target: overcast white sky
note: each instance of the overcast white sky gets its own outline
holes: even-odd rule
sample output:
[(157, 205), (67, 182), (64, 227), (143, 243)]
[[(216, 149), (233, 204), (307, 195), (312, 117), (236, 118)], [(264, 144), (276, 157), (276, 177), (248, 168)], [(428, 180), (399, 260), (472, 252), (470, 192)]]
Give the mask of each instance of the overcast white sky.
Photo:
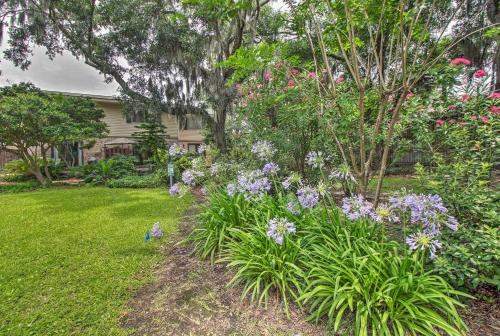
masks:
[(1, 57), (0, 66), (1, 73), (0, 78), (0, 86), (3, 86), (21, 82), (31, 82), (42, 89), (47, 90), (104, 95), (117, 95), (117, 90), (118, 86), (116, 83), (108, 84), (104, 83), (104, 76), (93, 68), (87, 65), (82, 61), (77, 59), (69, 53), (65, 53), (57, 56), (54, 60), (50, 60), (46, 54), (44, 48), (38, 47), (34, 48), (34, 54), (31, 60), (32, 62), (28, 70), (24, 71), (19, 68), (15, 67), (13, 63), (4, 59), (3, 51), (6, 45), (6, 40), (5, 38), (3, 44), (0, 48)]

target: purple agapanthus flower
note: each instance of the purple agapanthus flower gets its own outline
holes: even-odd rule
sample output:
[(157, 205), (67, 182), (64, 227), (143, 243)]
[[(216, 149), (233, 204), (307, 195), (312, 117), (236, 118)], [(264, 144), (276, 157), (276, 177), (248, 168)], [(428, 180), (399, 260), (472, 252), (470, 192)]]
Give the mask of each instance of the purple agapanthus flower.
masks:
[(162, 237), (163, 235), (163, 231), (160, 227), (159, 222), (157, 222), (153, 224), (152, 228), (151, 233), (153, 237), (158, 239)]
[(192, 171), (188, 169), (186, 170), (184, 170), (182, 174), (182, 180), (186, 185), (190, 185), (194, 184), (194, 181), (195, 177)]
[(175, 196), (176, 196), (180, 193), (181, 189), (181, 185), (180, 183), (176, 183), (172, 185), (169, 190), (170, 195)]
[(325, 158), (322, 152), (320, 151), (312, 151), (307, 154), (306, 159), (306, 164), (313, 168), (322, 169), (325, 163)]
[(227, 186), (227, 191), (228, 195), (232, 197), (233, 196), (235, 195), (236, 191), (236, 187), (234, 183), (229, 183)]
[(274, 218), (268, 221), (268, 227), (267, 236), (274, 240), (277, 244), (282, 245), (284, 240), (285, 235), (295, 233), (296, 229), (293, 223), (289, 222), (284, 218)]
[(259, 140), (253, 144), (252, 149), (251, 151), (261, 160), (266, 161), (272, 159), (272, 158), (276, 152), (276, 150), (274, 146), (271, 142), (264, 140)]
[(271, 184), (266, 176), (263, 176), (263, 172), (259, 170), (253, 170), (255, 171), (240, 172), (237, 178), (237, 189), (241, 192), (246, 194), (247, 199), (253, 196), (261, 196), (265, 193), (271, 189)]
[(356, 220), (369, 217), (372, 217), (373, 213), (373, 207), (372, 203), (368, 202), (362, 195), (356, 195), (358, 196), (348, 197), (344, 198), (342, 202), (342, 210), (346, 217), (352, 220)]
[(285, 190), (288, 190), (290, 188), (292, 181), (292, 176), (289, 176), (282, 181), (282, 185)]
[(441, 244), (439, 240), (435, 239), (436, 236), (428, 232), (424, 231), (420, 231), (410, 235), (406, 238), (406, 242), (411, 250), (418, 250), (416, 249), (425, 250), (429, 250), (431, 259), (435, 259), (436, 255), (437, 249), (441, 248)]
[(271, 163), (266, 163), (262, 169), (262, 172), (266, 175), (274, 175), (278, 173), (280, 169), (278, 165), (276, 163), (270, 162)]
[(329, 179), (343, 181), (341, 182), (348, 181), (354, 182), (356, 181), (353, 175), (348, 171), (339, 171), (333, 170), (329, 175)]
[(299, 215), (300, 213), (300, 209), (299, 204), (294, 200), (288, 201), (287, 208), (291, 213), (295, 215)]
[(217, 163), (213, 163), (210, 167), (210, 175), (213, 176), (217, 176), (219, 173), (221, 169), (221, 165), (220, 164), (216, 162)]
[(308, 186), (304, 186), (297, 191), (297, 195), (299, 202), (303, 208), (312, 208), (319, 202), (319, 198), (320, 196), (317, 190), (313, 188)]
[(381, 223), (388, 222), (395, 223), (399, 222), (399, 217), (398, 217), (390, 206), (386, 204), (380, 204), (375, 210), (370, 213), (371, 218), (375, 221)]
[(187, 151), (176, 143), (175, 143), (170, 146), (168, 151), (170, 156), (175, 157), (181, 156), (185, 154), (186, 154)]

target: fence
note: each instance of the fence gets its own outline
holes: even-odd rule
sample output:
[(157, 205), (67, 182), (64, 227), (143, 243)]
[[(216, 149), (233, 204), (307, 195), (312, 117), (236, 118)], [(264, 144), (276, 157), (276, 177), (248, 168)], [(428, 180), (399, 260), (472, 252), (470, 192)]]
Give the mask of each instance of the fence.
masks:
[(17, 156), (9, 152), (0, 150), (0, 170), (3, 170), (7, 162), (17, 159)]

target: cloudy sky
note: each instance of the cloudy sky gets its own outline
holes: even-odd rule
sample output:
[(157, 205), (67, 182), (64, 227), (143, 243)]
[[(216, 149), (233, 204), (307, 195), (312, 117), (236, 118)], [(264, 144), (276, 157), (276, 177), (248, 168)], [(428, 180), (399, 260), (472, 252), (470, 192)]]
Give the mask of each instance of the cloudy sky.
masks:
[(42, 89), (47, 90), (104, 95), (116, 95), (118, 86), (116, 83), (108, 84), (104, 83), (104, 76), (94, 69), (75, 57), (68, 53), (56, 56), (55, 60), (50, 60), (45, 53), (44, 49), (40, 47), (35, 47), (31, 65), (28, 70), (24, 71), (16, 67), (9, 61), (4, 59), (3, 52), (5, 50), (6, 38), (0, 48), (0, 68), (1, 72), (0, 79), (0, 86), (3, 86), (24, 81), (33, 83)]

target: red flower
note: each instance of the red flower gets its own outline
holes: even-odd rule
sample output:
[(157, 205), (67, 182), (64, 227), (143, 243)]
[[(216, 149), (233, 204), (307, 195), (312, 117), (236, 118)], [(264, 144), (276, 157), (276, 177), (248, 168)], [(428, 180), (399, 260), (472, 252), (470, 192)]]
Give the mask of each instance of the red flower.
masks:
[(451, 124), (453, 124), (457, 121), (454, 119), (450, 119), (447, 121)]
[(477, 116), (474, 115), (472, 116), (471, 117), (472, 120), (477, 120)]
[(456, 110), (457, 108), (457, 106), (455, 105), (449, 105), (448, 108), (448, 110)]
[(311, 72), (307, 74), (308, 78), (316, 78), (317, 76), (318, 75), (314, 72)]
[(487, 74), (485, 70), (484, 69), (480, 69), (475, 72), (474, 71), (473, 77), (476, 78), (481, 78), (486, 76)]
[(335, 83), (338, 84), (339, 84), (345, 80), (344, 76), (342, 75), (340, 75), (340, 76), (336, 78)]
[(465, 58), (460, 57), (462, 58), (457, 58), (453, 59), (450, 63), (450, 65), (465, 65), (467, 66), (471, 64), (471, 61)]
[(294, 80), (291, 79), (289, 80), (287, 85), (289, 86), (287, 87), (294, 87), (295, 83)]
[(488, 98), (493, 99), (500, 99), (500, 92), (495, 92), (491, 93), (488, 97)]
[(491, 106), (490, 108), (489, 106), (489, 111), (493, 113), (493, 114), (497, 114), (500, 113), (500, 107), (498, 106)]
[(236, 83), (235, 86), (236, 89), (240, 89), (241, 88), (241, 84), (240, 83)]
[(483, 123), (488, 123), (489, 122), (489, 118), (487, 116), (483, 116), (480, 118)]
[(271, 80), (272, 78), (272, 73), (270, 72), (264, 72), (264, 75), (263, 76), (265, 80)]
[(460, 99), (462, 101), (466, 101), (471, 99), (471, 96), (467, 94), (463, 94)]
[(465, 125), (465, 123), (464, 122), (460, 122), (459, 125), (460, 127), (464, 127)]
[(414, 96), (414, 92), (413, 94), (410, 90), (406, 95), (407, 100), (408, 99)]
[(440, 119), (439, 119), (437, 120), (436, 121), (436, 126), (440, 127), (444, 125), (445, 121)]

